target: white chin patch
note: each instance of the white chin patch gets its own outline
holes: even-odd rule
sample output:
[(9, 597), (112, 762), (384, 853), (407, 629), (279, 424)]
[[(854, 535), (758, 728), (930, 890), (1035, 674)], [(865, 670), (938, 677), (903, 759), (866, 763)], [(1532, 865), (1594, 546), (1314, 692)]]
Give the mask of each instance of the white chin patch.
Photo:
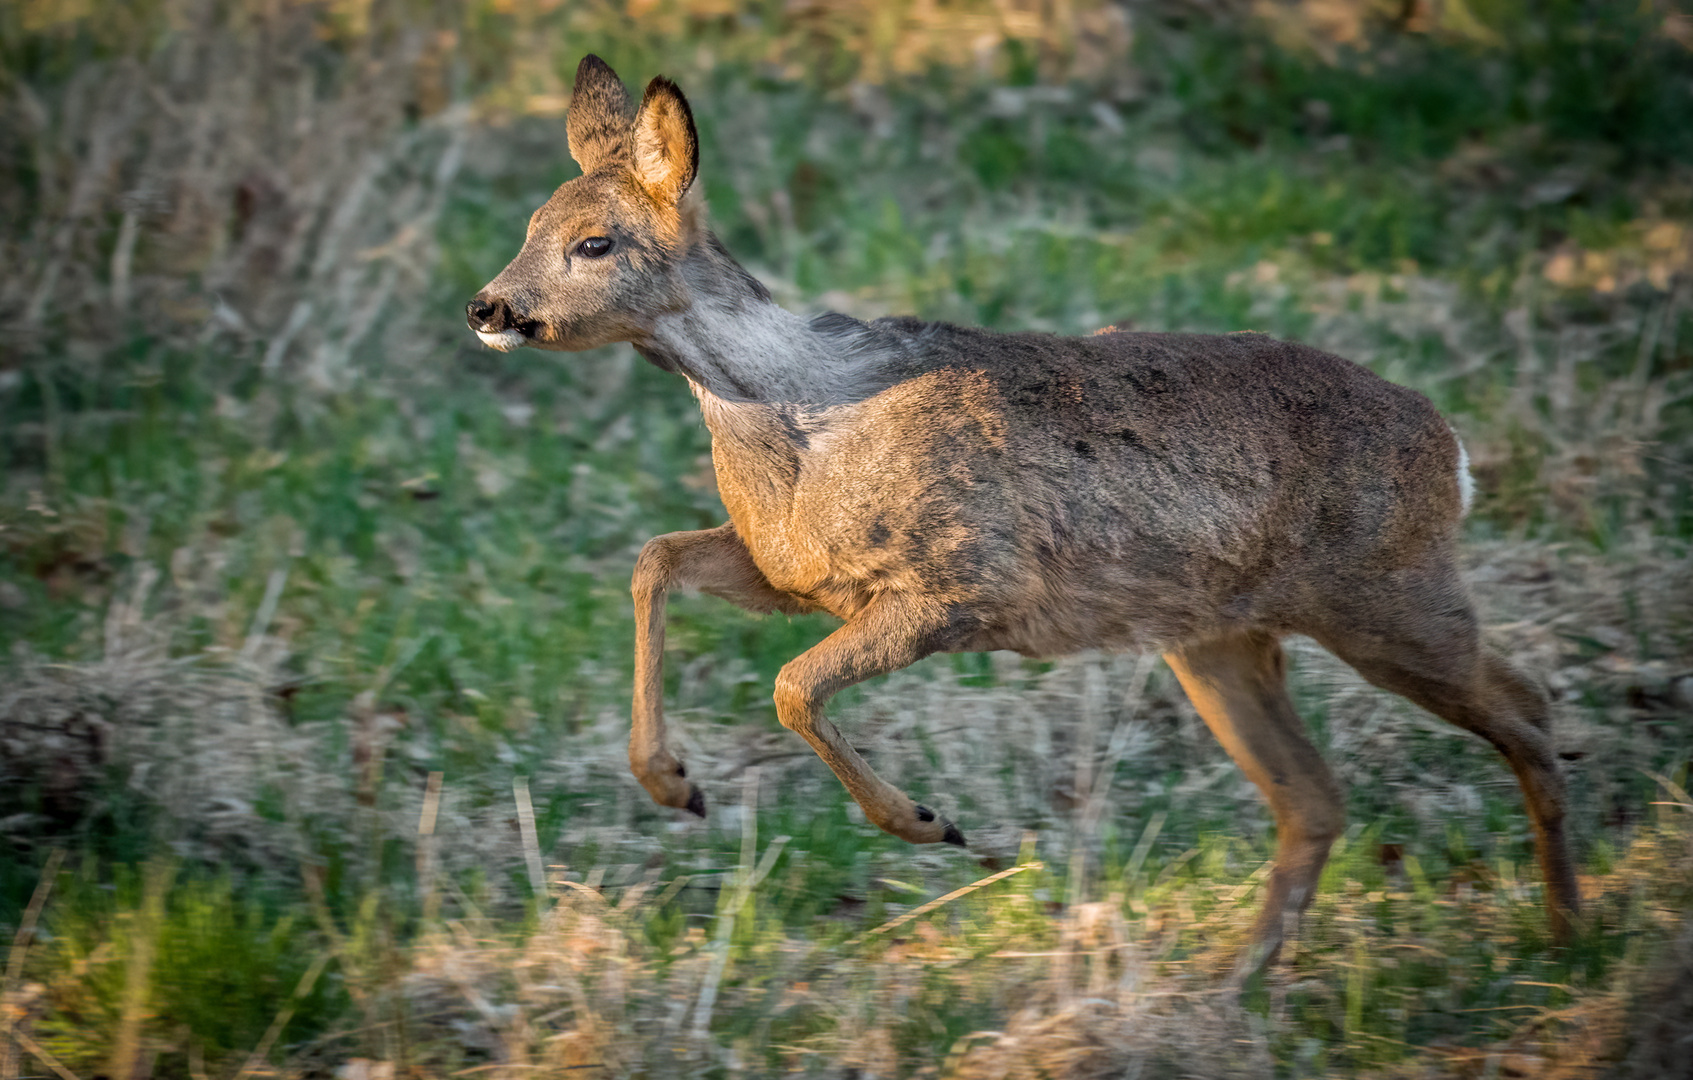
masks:
[(477, 335), (482, 342), (489, 347), (504, 352), (513, 350), (525, 345), (525, 338), (521, 333), (515, 330), (510, 330), (495, 332), (478, 330)]

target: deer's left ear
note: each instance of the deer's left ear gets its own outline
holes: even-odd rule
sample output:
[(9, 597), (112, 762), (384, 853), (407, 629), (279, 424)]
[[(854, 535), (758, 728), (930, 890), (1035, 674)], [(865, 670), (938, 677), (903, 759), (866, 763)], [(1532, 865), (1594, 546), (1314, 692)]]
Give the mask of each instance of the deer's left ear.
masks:
[(636, 178), (655, 200), (670, 206), (677, 205), (696, 177), (698, 165), (698, 139), (690, 107), (679, 89), (666, 78), (657, 77), (649, 84), (635, 120), (632, 137), (632, 168)]

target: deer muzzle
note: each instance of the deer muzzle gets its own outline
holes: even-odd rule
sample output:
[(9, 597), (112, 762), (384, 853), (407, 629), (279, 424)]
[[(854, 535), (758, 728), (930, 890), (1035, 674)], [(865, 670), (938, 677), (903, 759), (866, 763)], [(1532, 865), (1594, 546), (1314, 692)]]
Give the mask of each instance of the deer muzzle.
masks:
[(466, 306), (467, 323), (485, 345), (500, 351), (511, 351), (528, 343), (537, 323), (516, 312), (508, 300), (502, 297), (490, 297), (479, 293)]

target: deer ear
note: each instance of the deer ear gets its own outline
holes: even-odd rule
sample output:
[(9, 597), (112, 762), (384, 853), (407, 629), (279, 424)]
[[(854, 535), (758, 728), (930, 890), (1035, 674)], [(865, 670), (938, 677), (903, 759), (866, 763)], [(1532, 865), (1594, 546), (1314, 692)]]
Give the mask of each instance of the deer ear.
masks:
[(676, 206), (695, 179), (698, 166), (698, 138), (690, 107), (679, 89), (667, 79), (658, 76), (649, 84), (634, 123), (632, 142), (632, 169), (635, 177), (654, 199), (665, 205)]
[(615, 72), (596, 55), (587, 54), (579, 64), (567, 122), (567, 134), (570, 152), (585, 174), (626, 155), (631, 122), (629, 116), (629, 94)]

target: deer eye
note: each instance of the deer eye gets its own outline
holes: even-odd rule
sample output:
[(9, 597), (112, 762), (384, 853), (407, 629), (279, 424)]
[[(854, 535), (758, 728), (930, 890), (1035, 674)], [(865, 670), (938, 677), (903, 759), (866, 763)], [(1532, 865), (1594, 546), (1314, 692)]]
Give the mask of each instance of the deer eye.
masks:
[(578, 253), (588, 258), (599, 258), (605, 256), (611, 249), (614, 243), (611, 239), (604, 237), (591, 237), (582, 241), (577, 247)]

